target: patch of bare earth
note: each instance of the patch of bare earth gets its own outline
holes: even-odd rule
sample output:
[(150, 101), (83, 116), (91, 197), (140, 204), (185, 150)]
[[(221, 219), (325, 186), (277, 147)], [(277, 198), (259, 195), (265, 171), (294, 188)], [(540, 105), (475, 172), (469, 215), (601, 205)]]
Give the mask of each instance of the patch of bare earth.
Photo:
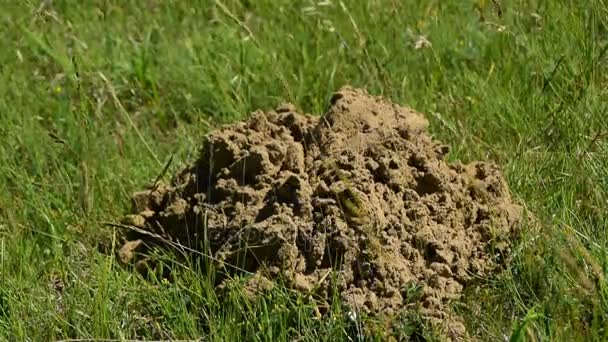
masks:
[[(321, 117), (300, 114), (289, 104), (267, 113), (255, 112), (245, 121), (226, 126), (209, 134), (203, 142), (199, 160), (173, 177), (170, 184), (161, 184), (133, 196), (134, 214), (127, 216), (127, 223), (165, 239), (199, 250), (204, 247), (221, 269), (229, 269), (233, 265), (255, 274), (253, 282), (266, 284), (279, 277), (294, 289), (329, 300), (337, 291), (345, 304), (354, 312), (391, 315), (414, 306), (433, 322), (443, 322), (450, 338), (457, 339), (465, 333), (463, 325), (450, 317), (447, 304), (461, 296), (464, 287), (475, 278), (484, 277), (501, 265), (498, 256), (507, 254), (522, 214), (521, 207), (512, 203), (506, 183), (496, 165), (482, 162), (468, 164), (450, 163), (443, 160), (449, 149), (426, 134), (428, 122), (421, 114), (358, 90), (344, 87), (332, 97), (330, 109)], [(126, 262), (132, 259), (134, 249), (141, 252), (154, 241), (146, 234), (132, 233), (121, 254)], [(415, 286), (419, 294), (413, 301), (410, 294)]]

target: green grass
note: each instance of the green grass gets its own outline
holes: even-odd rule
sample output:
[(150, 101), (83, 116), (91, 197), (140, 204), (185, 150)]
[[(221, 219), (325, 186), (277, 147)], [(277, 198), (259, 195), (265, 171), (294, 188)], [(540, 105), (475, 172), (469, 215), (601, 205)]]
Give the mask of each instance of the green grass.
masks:
[[(608, 339), (608, 284), (605, 279), (608, 266), (608, 5), (604, 0), (574, 1), (515, 0), (511, 1), (337, 1), (156, 1), (0, 1), (0, 279), (0, 340), (55, 340), (73, 338), (206, 338), (212, 340), (347, 340), (351, 329), (337, 305), (329, 319), (315, 320), (310, 303), (279, 288), (258, 303), (248, 303), (237, 292), (223, 299), (214, 292), (209, 277), (203, 276), (192, 266), (177, 267), (175, 281), (145, 280), (119, 265), (111, 252), (116, 232), (99, 222), (117, 219), (128, 210), (129, 195), (157, 176), (170, 156), (176, 155), (168, 174), (196, 157), (198, 143), (211, 126), (239, 119), (252, 110), (269, 108), (288, 100), (307, 112), (322, 113), (332, 92), (344, 84), (362, 87), (428, 114), (434, 136), (452, 145), (452, 160), (492, 159), (503, 167), (515, 197), (537, 216), (541, 229), (527, 229), (521, 240), (512, 242), (515, 254), (504, 273), (479, 282), (454, 309), (465, 317), (470, 334), (482, 340), (538, 340), (587, 341)], [(432, 334), (413, 317), (403, 322), (403, 333)], [(415, 49), (419, 35), (426, 37), (432, 46)]]

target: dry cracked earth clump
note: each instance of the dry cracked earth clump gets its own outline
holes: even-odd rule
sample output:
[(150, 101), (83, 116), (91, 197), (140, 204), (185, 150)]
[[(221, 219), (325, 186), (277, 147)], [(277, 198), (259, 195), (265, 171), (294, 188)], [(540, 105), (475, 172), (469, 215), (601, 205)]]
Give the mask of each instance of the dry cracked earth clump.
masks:
[[(334, 94), (329, 110), (321, 117), (298, 114), (292, 105), (282, 105), (274, 111), (253, 113), (248, 120), (223, 127), (209, 134), (204, 140), (199, 158), (194, 164), (175, 175), (170, 184), (158, 184), (133, 196), (133, 213), (125, 221), (138, 230), (128, 236), (120, 255), (126, 261), (156, 242), (170, 241), (209, 253), (220, 269), (237, 268), (255, 274), (253, 284), (267, 283), (279, 278), (294, 289), (328, 299), (338, 295), (351, 310), (377, 314), (394, 314), (415, 304), (426, 317), (447, 322), (447, 303), (461, 296), (464, 287), (474, 279), (486, 276), (500, 265), (517, 231), (522, 211), (521, 207), (512, 203), (505, 180), (495, 165), (479, 161), (466, 165), (444, 161), (449, 148), (432, 139), (426, 132), (428, 122), (421, 114), (347, 86)], [(461, 323), (452, 323), (456, 330), (461, 330)]]

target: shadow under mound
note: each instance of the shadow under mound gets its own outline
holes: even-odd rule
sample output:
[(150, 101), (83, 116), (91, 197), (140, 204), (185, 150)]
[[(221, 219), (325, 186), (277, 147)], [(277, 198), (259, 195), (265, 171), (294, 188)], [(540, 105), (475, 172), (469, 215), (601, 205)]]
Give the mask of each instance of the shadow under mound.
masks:
[[(507, 255), (521, 218), (522, 208), (512, 203), (507, 186), (499, 169), (493, 164), (477, 162), (466, 165), (443, 161), (449, 148), (432, 139), (426, 132), (428, 123), (421, 114), (355, 89), (343, 88), (333, 96), (330, 109), (321, 117), (300, 114), (289, 104), (267, 113), (254, 112), (248, 120), (220, 128), (205, 137), (198, 161), (174, 176), (170, 184), (161, 184), (133, 195), (133, 213), (124, 219), (133, 228), (120, 255), (124, 262), (133, 262), (133, 252), (152, 244), (178, 245), (202, 252), (220, 271), (253, 273), (257, 279), (272, 280), (280, 277), (296, 290), (314, 293), (321, 298), (330, 298), (337, 290), (342, 301), (353, 310), (374, 314), (396, 314), (405, 308), (412, 283), (420, 289), (419, 302), (423, 315), (435, 320), (448, 320), (447, 303), (460, 297), (464, 287), (474, 279), (486, 276), (501, 265), (497, 255)], [(461, 324), (453, 320), (451, 328), (464, 332)], [(330, 271), (337, 275), (331, 284)]]

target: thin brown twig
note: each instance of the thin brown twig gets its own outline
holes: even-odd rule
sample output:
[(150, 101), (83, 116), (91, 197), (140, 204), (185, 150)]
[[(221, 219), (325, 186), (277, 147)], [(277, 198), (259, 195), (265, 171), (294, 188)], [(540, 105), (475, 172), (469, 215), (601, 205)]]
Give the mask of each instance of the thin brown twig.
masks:
[(602, 138), (608, 136), (608, 131), (598, 131), (591, 140), (585, 150), (585, 153), (589, 153), (594, 151), (593, 150), (595, 147), (597, 142)]

